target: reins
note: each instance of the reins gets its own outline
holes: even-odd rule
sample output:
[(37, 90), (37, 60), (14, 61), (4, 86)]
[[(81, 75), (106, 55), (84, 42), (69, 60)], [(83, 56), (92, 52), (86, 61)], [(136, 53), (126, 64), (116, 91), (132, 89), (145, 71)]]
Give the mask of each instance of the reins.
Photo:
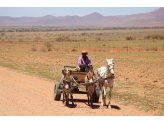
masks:
[(72, 81), (64, 79), (63, 80), (63, 81), (70, 82)]
[[(73, 87), (77, 87), (81, 85), (90, 85), (90, 84), (94, 84), (97, 83), (102, 80), (101, 80), (114, 79), (114, 75), (112, 75), (109, 73), (109, 74), (108, 73), (106, 77), (103, 76), (103, 77), (98, 78), (95, 75), (94, 76), (96, 79), (93, 82), (83, 83), (80, 84), (76, 82), (76, 80), (73, 77), (72, 75), (70, 77), (71, 80), (66, 80), (66, 79), (63, 79), (63, 81), (66, 81), (66, 82), (75, 82), (76, 83), (76, 85), (69, 85)], [(109, 71), (110, 71), (111, 69), (114, 69), (114, 68), (111, 68)], [(72, 81), (72, 80), (74, 80)]]

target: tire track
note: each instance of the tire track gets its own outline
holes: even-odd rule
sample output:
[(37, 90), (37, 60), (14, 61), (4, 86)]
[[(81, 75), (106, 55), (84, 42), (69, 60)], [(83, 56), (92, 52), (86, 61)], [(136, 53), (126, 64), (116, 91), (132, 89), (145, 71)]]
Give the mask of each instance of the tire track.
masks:
[[(75, 103), (74, 107), (71, 106), (71, 101), (69, 106), (67, 107), (61, 102), (63, 101), (54, 101), (53, 98), (53, 92), (54, 86), (55, 84), (50, 82), (47, 80), (42, 79), (34, 77), (13, 71), (9, 69), (0, 67), (0, 101), (0, 115), (3, 116), (7, 115), (8, 116), (62, 116), (115, 116), (122, 116), (135, 115), (133, 116), (142, 115), (150, 115), (152, 114), (147, 114), (141, 111), (136, 110), (133, 106), (124, 106), (116, 103), (112, 100), (111, 104), (113, 108), (111, 109), (107, 109), (106, 107), (102, 107), (101, 108), (100, 103), (93, 103), (94, 107), (94, 109), (90, 108), (87, 103), (87, 95), (85, 94), (75, 94), (73, 95)], [(121, 108), (121, 110), (117, 110), (117, 106)], [(61, 98), (62, 100), (62, 95)]]

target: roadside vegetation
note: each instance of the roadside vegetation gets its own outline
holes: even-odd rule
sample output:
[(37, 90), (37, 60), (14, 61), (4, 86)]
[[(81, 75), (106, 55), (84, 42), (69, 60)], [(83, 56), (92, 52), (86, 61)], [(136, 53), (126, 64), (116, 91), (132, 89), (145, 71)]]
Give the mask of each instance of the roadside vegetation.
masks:
[(143, 38), (145, 39), (153, 39), (160, 40), (164, 40), (164, 35), (155, 34), (153, 35), (148, 35)]
[[(3, 66), (14, 69), (18, 71), (37, 76), (49, 79), (55, 82), (59, 82), (60, 80), (62, 70), (64, 65), (71, 66), (77, 66), (77, 60), (81, 54), (80, 52), (84, 49), (89, 52), (88, 56), (92, 59), (92, 63), (95, 71), (101, 66), (106, 65), (105, 58), (114, 58), (115, 68), (115, 83), (114, 88), (112, 94), (112, 100), (126, 106), (131, 105), (135, 106), (139, 110), (143, 110), (146, 112), (151, 112), (155, 115), (163, 115), (164, 105), (163, 99), (164, 99), (163, 91), (164, 87), (164, 77), (163, 75), (164, 71), (163, 67), (164, 55), (164, 41), (162, 37), (163, 35), (164, 29), (149, 29), (119, 30), (108, 30), (72, 31), (64, 31), (30, 32), (1, 32), (0, 39), (0, 66)], [(130, 41), (126, 39), (127, 36), (130, 37)]]

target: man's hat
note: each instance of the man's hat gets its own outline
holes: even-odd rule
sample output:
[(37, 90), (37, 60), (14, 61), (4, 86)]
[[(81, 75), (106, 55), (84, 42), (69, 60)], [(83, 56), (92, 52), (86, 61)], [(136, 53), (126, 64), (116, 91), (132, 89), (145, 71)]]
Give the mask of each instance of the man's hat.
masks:
[(85, 50), (84, 50), (81, 52), (86, 54), (89, 53)]

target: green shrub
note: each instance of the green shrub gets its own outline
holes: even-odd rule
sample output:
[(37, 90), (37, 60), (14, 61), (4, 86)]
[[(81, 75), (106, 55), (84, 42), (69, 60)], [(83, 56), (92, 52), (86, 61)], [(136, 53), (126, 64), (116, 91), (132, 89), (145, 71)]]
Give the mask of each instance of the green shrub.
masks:
[(46, 52), (47, 50), (47, 48), (46, 47), (42, 47), (41, 50), (42, 52)]
[(31, 49), (31, 51), (37, 51), (36, 47), (34, 45)]
[(143, 38), (145, 39), (149, 39), (153, 36), (150, 35), (148, 35)]
[(97, 41), (101, 41), (101, 37), (97, 37), (96, 39)]
[(67, 38), (66, 36), (64, 40), (70, 42), (71, 40), (69, 36), (67, 36)]
[(130, 36), (126, 36), (125, 39), (128, 40), (135, 40), (136, 38), (137, 37)]
[(144, 50), (149, 51), (150, 49), (148, 47)]
[(80, 34), (83, 36), (87, 35), (87, 33), (85, 32)]
[(56, 38), (57, 43), (58, 42), (60, 42), (64, 41), (64, 38), (63, 37), (60, 37)]
[(24, 40), (25, 39), (21, 38), (20, 37), (19, 42), (24, 42)]
[(7, 40), (9, 41), (7, 42), (12, 44), (14, 42), (10, 40)]
[(60, 42), (64, 41), (71, 42), (71, 38), (68, 36), (64, 37), (59, 37), (55, 39), (57, 40), (55, 41)]
[(158, 50), (157, 47), (152, 47), (151, 50), (153, 51), (157, 51)]
[(5, 36), (5, 33), (1, 33), (1, 36)]
[(123, 48), (128, 48), (128, 46), (123, 46)]
[(4, 39), (2, 39), (2, 44), (4, 41)]
[(79, 39), (79, 41), (83, 41), (86, 42), (86, 39)]
[(53, 48), (56, 49), (54, 50), (58, 52), (59, 50), (59, 48)]
[(96, 33), (97, 36), (102, 36), (104, 34), (102, 33)]
[(162, 35), (154, 34), (153, 36), (152, 34), (152, 39), (163, 40), (164, 38), (164, 36)]
[(37, 41), (42, 40), (42, 37), (38, 36), (34, 38), (34, 41)]
[(77, 49), (74, 48), (70, 51), (74, 52), (78, 50)]
[(51, 42), (47, 41), (43, 44), (47, 47), (48, 51), (52, 51), (53, 44)]
[(164, 35), (155, 34), (153, 35), (148, 35), (143, 38), (146, 39), (150, 39), (150, 38), (158, 40), (164, 40)]

